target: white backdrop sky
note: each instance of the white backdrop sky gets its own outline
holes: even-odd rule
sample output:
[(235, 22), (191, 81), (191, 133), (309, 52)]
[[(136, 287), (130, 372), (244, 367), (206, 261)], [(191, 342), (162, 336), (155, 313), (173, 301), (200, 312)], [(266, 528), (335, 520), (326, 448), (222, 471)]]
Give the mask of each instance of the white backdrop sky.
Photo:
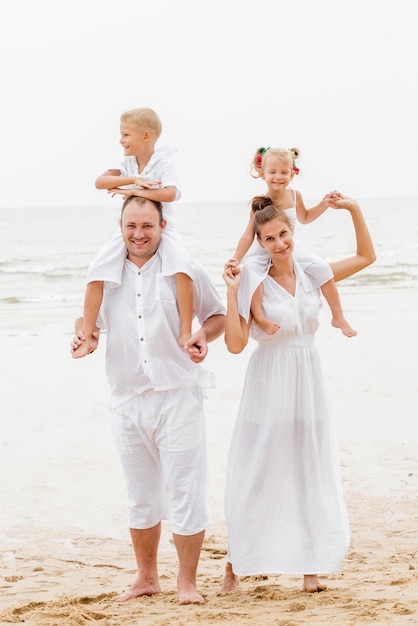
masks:
[(2, 186), (0, 207), (98, 205), (116, 202), (94, 188), (94, 179), (123, 155), (119, 145), (119, 116), (123, 110), (148, 105), (156, 110), (164, 123), (160, 144), (170, 143), (178, 147), (176, 159), (184, 202), (221, 201), (244, 201), (265, 188), (248, 175), (249, 162), (257, 146), (298, 147), (302, 154), (297, 185), (306, 198), (318, 198), (334, 187), (356, 197), (417, 196), (418, 82), (418, 41), (414, 0), (314, 0), (212, 0), (206, 3), (193, 0), (71, 0), (17, 0), (2, 3), (0, 11), (0, 40), (2, 87), (0, 127)]

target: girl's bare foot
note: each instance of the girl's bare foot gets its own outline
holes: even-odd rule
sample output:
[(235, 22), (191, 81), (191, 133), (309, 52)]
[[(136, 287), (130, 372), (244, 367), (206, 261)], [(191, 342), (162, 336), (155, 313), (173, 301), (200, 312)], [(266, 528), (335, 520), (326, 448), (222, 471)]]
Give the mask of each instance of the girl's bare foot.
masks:
[(145, 583), (138, 577), (136, 581), (121, 594), (115, 597), (115, 602), (124, 602), (135, 598), (141, 596), (149, 596), (157, 594), (161, 592), (160, 586), (158, 582), (152, 583)]
[(239, 578), (238, 576), (234, 574), (231, 563), (227, 562), (225, 569), (225, 573), (224, 578), (223, 585), (221, 590), (221, 594), (225, 594), (232, 593), (236, 591), (238, 586)]
[(357, 331), (354, 330), (343, 317), (340, 318), (334, 317), (332, 319), (332, 326), (333, 326), (340, 329), (345, 336), (349, 337), (353, 337), (357, 335)]
[(276, 333), (280, 328), (280, 324), (273, 322), (266, 318), (261, 319), (255, 320), (257, 325), (259, 326), (261, 330), (270, 335), (272, 335)]
[(309, 593), (321, 592), (327, 589), (327, 586), (324, 584), (319, 582), (317, 575), (304, 575), (304, 579), (303, 590)]

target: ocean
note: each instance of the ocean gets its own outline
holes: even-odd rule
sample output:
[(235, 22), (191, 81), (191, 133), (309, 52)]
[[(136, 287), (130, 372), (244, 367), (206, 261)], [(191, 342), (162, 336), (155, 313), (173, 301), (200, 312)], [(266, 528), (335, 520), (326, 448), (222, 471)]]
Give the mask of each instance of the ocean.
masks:
[[(101, 246), (118, 227), (120, 201), (115, 200), (115, 205), (103, 207), (64, 207), (0, 209), (1, 228), (0, 235), (0, 334), (12, 335), (20, 333), (41, 334), (51, 332), (72, 333), (74, 316), (82, 304), (87, 267)], [(339, 283), (340, 293), (370, 293), (378, 291), (415, 290), (418, 285), (418, 198), (364, 199), (360, 202), (375, 245), (377, 262), (356, 275)], [(244, 202), (177, 204), (177, 217), (180, 230), (192, 256), (205, 266), (223, 298), (225, 291), (221, 274), (224, 263), (232, 254), (239, 238), (246, 225), (250, 207)], [(302, 240), (305, 246), (328, 260), (335, 260), (354, 253), (354, 237), (348, 212), (330, 209), (311, 225), (297, 226), (295, 236)]]
[[(51, 560), (54, 577), (61, 558), (80, 563), (84, 558), (74, 556), (73, 537), (75, 546), (92, 536), (95, 555), (101, 538), (127, 539), (126, 498), (123, 480), (108, 421), (109, 390), (105, 374), (105, 341), (101, 340), (98, 350), (89, 358), (72, 360), (69, 349), (76, 315), (82, 305), (88, 263), (117, 228), (120, 202), (106, 207), (0, 209), (0, 381), (0, 502), (0, 564), (12, 568), (28, 559), (30, 571), (25, 580), (33, 581), (34, 564), (40, 546), (47, 546), (48, 555), (40, 561), (42, 568)], [(416, 442), (415, 431), (417, 391), (416, 374), (405, 355), (417, 353), (416, 312), (418, 304), (418, 199), (364, 200), (361, 204), (376, 247), (377, 261), (354, 277), (338, 283), (345, 315), (358, 332), (356, 339), (348, 339), (330, 324), (329, 308), (325, 305), (316, 341), (326, 375), (331, 406), (336, 417), (345, 480), (349, 482), (353, 503), (359, 487), (366, 493), (364, 501), (369, 504), (372, 496), (394, 493), (396, 500), (407, 483), (414, 487)], [(216, 388), (208, 390), (205, 404), (211, 485), (211, 509), (215, 537), (223, 537), (223, 495), (228, 447), (240, 399), (247, 364), (252, 351), (250, 346), (239, 355), (229, 353), (222, 338), (212, 343), (203, 366), (216, 374)], [(190, 253), (205, 266), (224, 300), (226, 293), (221, 273), (246, 225), (249, 209), (246, 203), (221, 203), (177, 204), (178, 223)], [(354, 233), (347, 212), (330, 210), (311, 225), (297, 228), (296, 235), (310, 248), (331, 261), (354, 253)], [(166, 532), (162, 545), (166, 553), (174, 549)]]

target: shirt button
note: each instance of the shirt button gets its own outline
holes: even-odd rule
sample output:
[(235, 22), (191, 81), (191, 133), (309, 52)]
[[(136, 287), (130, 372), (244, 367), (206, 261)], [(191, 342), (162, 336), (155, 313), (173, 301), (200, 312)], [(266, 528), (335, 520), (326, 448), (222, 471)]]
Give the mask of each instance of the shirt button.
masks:
[(139, 297), (142, 295), (139, 293), (137, 293), (137, 296)]
[(140, 338), (140, 341), (143, 341), (144, 339), (145, 338)]
[(141, 319), (142, 317), (142, 315), (138, 315), (138, 318)]
[(138, 275), (142, 274), (140, 273), (142, 272), (138, 271)]

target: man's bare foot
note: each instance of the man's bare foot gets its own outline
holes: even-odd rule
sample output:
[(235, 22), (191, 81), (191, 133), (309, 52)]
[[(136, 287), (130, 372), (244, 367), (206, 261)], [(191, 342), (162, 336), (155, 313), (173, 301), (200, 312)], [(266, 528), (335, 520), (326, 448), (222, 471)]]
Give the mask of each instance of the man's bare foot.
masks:
[(280, 324), (274, 322), (266, 318), (262, 318), (262, 319), (255, 320), (257, 325), (259, 326), (261, 330), (270, 335), (272, 335), (276, 333), (280, 328)]
[(181, 605), (196, 604), (204, 604), (205, 600), (197, 591), (195, 585), (191, 584), (185, 584), (181, 585), (178, 581), (178, 600)]
[(158, 581), (154, 583), (145, 583), (138, 578), (135, 582), (122, 593), (115, 597), (115, 602), (124, 602), (135, 598), (141, 596), (148, 596), (155, 595), (161, 592), (161, 589)]
[(303, 590), (309, 593), (312, 593), (324, 591), (328, 588), (325, 584), (319, 582), (317, 575), (304, 575), (304, 579)]
[(357, 331), (354, 330), (343, 317), (339, 318), (333, 317), (332, 320), (332, 326), (333, 326), (340, 329), (345, 336), (349, 337), (353, 337), (357, 335)]
[(225, 569), (225, 572), (223, 584), (220, 594), (225, 594), (234, 593), (237, 589), (239, 580), (238, 576), (234, 574), (231, 563), (227, 562)]

